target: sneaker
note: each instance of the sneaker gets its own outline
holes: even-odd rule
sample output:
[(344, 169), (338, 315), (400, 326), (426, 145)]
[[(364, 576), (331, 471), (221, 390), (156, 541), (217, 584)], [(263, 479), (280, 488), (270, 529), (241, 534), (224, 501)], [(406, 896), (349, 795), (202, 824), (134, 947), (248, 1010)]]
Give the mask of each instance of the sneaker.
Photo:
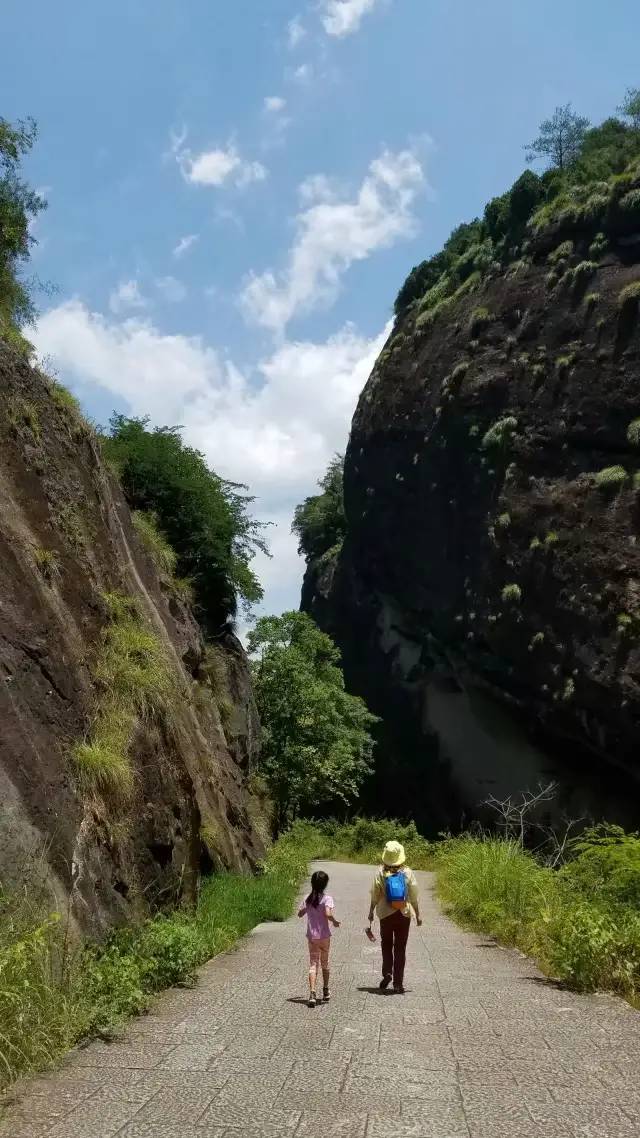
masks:
[(386, 990), (389, 986), (392, 979), (391, 975), (384, 975), (382, 980), (380, 981), (379, 986), (380, 990)]
[(317, 1001), (315, 992), (311, 992), (308, 1001), (308, 1008), (315, 1008)]
[(323, 1001), (325, 1002), (329, 1002), (330, 998), (330, 991), (328, 988), (324, 988), (323, 991)]

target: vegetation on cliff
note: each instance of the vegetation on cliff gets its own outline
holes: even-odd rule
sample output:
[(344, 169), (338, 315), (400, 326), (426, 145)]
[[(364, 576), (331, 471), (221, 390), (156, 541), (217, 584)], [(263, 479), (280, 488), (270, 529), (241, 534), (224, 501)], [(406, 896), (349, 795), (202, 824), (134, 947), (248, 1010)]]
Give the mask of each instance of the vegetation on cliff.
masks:
[(15, 125), (0, 117), (0, 337), (23, 351), (30, 348), (20, 330), (33, 319), (34, 312), (32, 296), (33, 287), (22, 275), (22, 267), (28, 260), (34, 240), (31, 224), (37, 215), (47, 204), (20, 176), (20, 163), (23, 156), (29, 152), (36, 138), (36, 128), (33, 120), (19, 121)]
[(422, 329), (464, 288), (473, 288), (485, 275), (496, 272), (530, 254), (543, 240), (590, 235), (592, 240), (599, 234), (606, 250), (610, 238), (626, 234), (640, 219), (640, 126), (636, 110), (640, 95), (637, 90), (629, 91), (621, 108), (622, 118), (610, 117), (597, 127), (590, 127), (587, 120), (572, 113), (570, 106), (557, 108), (553, 117), (542, 124), (538, 138), (527, 148), (530, 158), (544, 158), (549, 167), (541, 176), (528, 169), (519, 177), (508, 192), (489, 201), (482, 217), (456, 227), (441, 251), (412, 269), (394, 301), (396, 317), (401, 317), (411, 309)]
[(321, 493), (309, 496), (295, 509), (292, 530), (298, 536), (299, 542), (298, 550), (308, 561), (319, 557), (331, 550), (339, 547), (346, 533), (346, 521), (343, 492), (344, 460), (343, 456), (335, 455), (331, 461), (325, 474), (318, 483)]
[(215, 634), (230, 615), (235, 615), (238, 600), (249, 606), (260, 600), (263, 592), (250, 563), (256, 551), (267, 552), (262, 526), (249, 515), (248, 509), (253, 499), (245, 494), (246, 487), (226, 481), (209, 468), (203, 455), (183, 442), (177, 427), (149, 428), (148, 420), (113, 415), (109, 435), (103, 439), (103, 446), (119, 477), (126, 498), (132, 509), (153, 514), (158, 527), (176, 556), (175, 572), (192, 585), (198, 617), (208, 632)]

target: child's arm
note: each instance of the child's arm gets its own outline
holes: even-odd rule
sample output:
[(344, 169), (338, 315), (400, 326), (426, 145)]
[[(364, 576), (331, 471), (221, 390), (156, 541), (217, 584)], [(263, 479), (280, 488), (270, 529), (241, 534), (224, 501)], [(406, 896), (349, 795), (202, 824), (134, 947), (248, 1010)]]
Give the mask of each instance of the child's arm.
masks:
[(306, 915), (306, 901), (302, 903), (302, 904), (298, 911), (298, 917), (301, 918)]
[(339, 928), (341, 923), (335, 918), (333, 905), (329, 906), (325, 906), (325, 912), (327, 919), (334, 927)]

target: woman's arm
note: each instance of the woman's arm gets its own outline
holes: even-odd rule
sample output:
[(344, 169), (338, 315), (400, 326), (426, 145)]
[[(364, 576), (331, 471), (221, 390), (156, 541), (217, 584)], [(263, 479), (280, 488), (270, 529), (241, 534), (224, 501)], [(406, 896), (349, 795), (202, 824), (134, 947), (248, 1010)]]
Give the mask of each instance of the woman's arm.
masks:
[(408, 897), (416, 916), (416, 922), (419, 927), (423, 923), (420, 915), (419, 896), (416, 877), (411, 870), (408, 882)]
[(368, 918), (369, 924), (371, 924), (374, 918), (375, 912), (375, 908), (380, 896), (380, 883), (377, 876), (374, 880), (371, 890), (370, 899), (370, 904)]

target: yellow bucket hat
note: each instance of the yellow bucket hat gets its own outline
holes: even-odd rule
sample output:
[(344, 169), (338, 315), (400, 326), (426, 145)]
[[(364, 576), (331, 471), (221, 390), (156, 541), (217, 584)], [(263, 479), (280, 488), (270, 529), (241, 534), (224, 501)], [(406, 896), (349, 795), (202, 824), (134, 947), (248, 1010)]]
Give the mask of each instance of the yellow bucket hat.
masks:
[(406, 859), (404, 847), (401, 843), (392, 840), (386, 843), (382, 856), (382, 860), (384, 865), (396, 867), (404, 864)]

